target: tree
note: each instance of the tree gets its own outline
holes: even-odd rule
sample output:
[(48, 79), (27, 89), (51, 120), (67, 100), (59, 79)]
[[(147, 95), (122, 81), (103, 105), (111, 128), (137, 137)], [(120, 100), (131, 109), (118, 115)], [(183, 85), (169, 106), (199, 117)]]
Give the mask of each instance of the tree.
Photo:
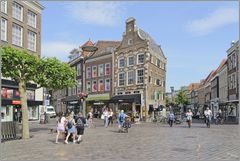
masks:
[(187, 105), (188, 101), (185, 91), (181, 89), (177, 95), (175, 99), (176, 104), (179, 105)]
[(52, 89), (62, 89), (66, 87), (70, 87), (76, 84), (75, 77), (76, 73), (69, 65), (61, 62), (55, 58), (45, 58), (41, 59), (35, 55), (30, 54), (23, 50), (19, 50), (14, 48), (5, 46), (6, 47), (2, 47), (2, 66), (1, 68), (3, 77), (8, 77), (14, 80), (18, 84), (19, 88), (20, 97), (22, 112), (22, 139), (29, 139), (29, 133), (28, 112), (27, 101), (26, 88), (26, 84), (33, 81), (39, 85), (39, 87), (44, 87)]

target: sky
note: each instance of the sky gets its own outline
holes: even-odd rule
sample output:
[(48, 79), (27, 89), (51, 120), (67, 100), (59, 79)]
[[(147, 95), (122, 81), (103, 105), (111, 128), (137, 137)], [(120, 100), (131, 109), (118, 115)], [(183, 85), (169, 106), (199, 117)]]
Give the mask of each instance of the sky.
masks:
[(206, 78), (210, 72), (218, 67), (222, 59), (227, 58), (226, 52), (229, 48), (232, 41), (236, 42), (239, 38), (239, 23), (238, 2), (228, 2), (224, 1), (214, 2), (209, 2), (205, 1), (199, 2), (129, 2), (126, 1), (122, 2), (101, 1), (97, 2), (79, 2), (73, 1), (69, 2), (65, 1), (58, 2), (54, 1), (42, 1), (41, 3), (45, 8), (42, 13), (42, 56), (55, 57), (62, 61), (68, 61), (69, 52), (73, 49), (78, 47), (88, 40), (95, 42), (99, 40), (114, 40), (121, 41), (123, 33), (125, 29), (125, 22), (127, 18), (132, 17), (136, 19), (137, 26), (150, 34), (153, 39), (160, 45), (167, 59), (166, 91), (170, 91), (170, 85), (176, 89), (194, 82), (198, 82), (202, 79)]

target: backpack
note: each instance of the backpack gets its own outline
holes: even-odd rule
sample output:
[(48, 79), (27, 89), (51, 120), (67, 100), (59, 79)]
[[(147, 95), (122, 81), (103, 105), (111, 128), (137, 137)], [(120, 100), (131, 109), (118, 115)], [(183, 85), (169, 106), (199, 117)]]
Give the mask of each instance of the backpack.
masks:
[(121, 123), (124, 122), (124, 118), (123, 114), (120, 114), (119, 119), (119, 120)]
[(81, 128), (84, 127), (84, 124), (81, 118), (79, 118), (81, 117), (77, 118), (76, 126), (77, 128)]
[(67, 128), (69, 129), (73, 128), (71, 127), (73, 126), (71, 121), (70, 120), (67, 124)]

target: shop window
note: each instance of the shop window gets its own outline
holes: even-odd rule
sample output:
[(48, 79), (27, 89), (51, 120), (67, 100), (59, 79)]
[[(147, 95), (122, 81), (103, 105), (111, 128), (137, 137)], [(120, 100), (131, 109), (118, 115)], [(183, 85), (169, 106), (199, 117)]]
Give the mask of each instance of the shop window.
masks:
[(100, 81), (99, 79), (98, 90), (99, 91), (101, 92), (104, 91), (104, 86), (102, 78)]
[(105, 79), (105, 91), (110, 91), (111, 86), (110, 83), (110, 79)]
[(105, 75), (110, 75), (111, 72), (110, 63), (106, 63), (108, 64), (105, 64)]
[(92, 92), (97, 92), (97, 81), (93, 81), (92, 84)]
[(92, 76), (93, 78), (97, 77), (97, 66), (93, 66), (92, 69)]

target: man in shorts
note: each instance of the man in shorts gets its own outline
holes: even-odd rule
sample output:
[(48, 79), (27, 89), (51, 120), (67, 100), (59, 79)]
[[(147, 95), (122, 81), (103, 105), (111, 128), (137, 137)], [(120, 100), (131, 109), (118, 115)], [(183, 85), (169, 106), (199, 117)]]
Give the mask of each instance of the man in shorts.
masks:
[(86, 126), (84, 126), (86, 123), (86, 117), (85, 119), (80, 111), (75, 119), (76, 126), (77, 132), (77, 136), (78, 138), (77, 143), (79, 144), (82, 140), (82, 136), (84, 133), (84, 127)]

